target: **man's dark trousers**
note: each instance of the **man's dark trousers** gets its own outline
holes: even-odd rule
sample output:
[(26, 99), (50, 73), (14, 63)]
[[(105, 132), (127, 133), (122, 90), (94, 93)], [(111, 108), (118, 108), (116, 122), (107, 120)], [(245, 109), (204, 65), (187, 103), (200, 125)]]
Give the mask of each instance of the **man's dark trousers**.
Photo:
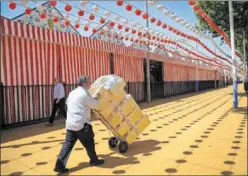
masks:
[(90, 159), (90, 162), (95, 162), (99, 160), (95, 151), (94, 134), (93, 130), (91, 125), (87, 124), (85, 124), (84, 128), (79, 131), (75, 131), (67, 130), (65, 143), (63, 145), (56, 163), (56, 168), (65, 168), (66, 164), (73, 147), (78, 139), (79, 139), (81, 143), (85, 148)]
[(53, 106), (53, 108), (51, 116), (49, 120), (49, 124), (50, 123), (52, 124), (54, 121), (55, 116), (58, 108), (60, 108), (64, 117), (66, 118), (65, 102), (65, 98), (64, 98), (60, 99), (60, 100), (58, 104), (56, 104), (57, 99), (54, 99)]

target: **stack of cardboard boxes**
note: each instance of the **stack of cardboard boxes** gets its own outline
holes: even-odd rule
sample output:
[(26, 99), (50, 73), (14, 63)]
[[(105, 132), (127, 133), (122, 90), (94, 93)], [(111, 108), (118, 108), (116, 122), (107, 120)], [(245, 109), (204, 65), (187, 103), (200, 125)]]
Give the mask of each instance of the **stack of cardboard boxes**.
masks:
[(99, 109), (94, 111), (94, 115), (98, 117), (116, 137), (120, 138), (124, 140), (130, 145), (138, 136), (150, 123), (150, 122), (147, 116), (143, 114), (141, 110), (134, 100), (133, 97), (125, 92), (124, 88), (126, 85), (125, 81), (121, 78), (115, 75), (106, 75), (108, 76), (103, 76), (98, 79), (91, 85), (90, 92), (93, 97), (96, 97), (99, 92), (101, 96), (98, 98), (99, 102)]

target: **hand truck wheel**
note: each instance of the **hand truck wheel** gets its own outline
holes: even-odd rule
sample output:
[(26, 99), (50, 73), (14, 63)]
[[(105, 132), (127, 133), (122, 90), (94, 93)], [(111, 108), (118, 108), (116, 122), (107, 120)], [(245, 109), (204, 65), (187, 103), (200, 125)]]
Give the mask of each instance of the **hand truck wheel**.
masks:
[(116, 137), (111, 137), (108, 141), (109, 147), (111, 148), (115, 148), (117, 146), (118, 140)]
[(126, 141), (121, 141), (118, 145), (118, 149), (120, 153), (125, 153), (128, 149), (128, 145)]

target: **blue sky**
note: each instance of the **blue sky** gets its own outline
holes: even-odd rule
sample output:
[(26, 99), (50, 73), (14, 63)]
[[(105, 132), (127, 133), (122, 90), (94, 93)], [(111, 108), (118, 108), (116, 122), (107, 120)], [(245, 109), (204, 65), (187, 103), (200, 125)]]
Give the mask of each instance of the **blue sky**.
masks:
[[(163, 5), (183, 19), (193, 25), (196, 24), (196, 18), (192, 9), (188, 4), (188, 1), (160, 1), (159, 3), (163, 4)], [(99, 5), (101, 10), (99, 11), (100, 15), (104, 13), (104, 11), (101, 7), (108, 9), (113, 12), (125, 17), (137, 23), (139, 23), (145, 26), (145, 21), (143, 18), (135, 16), (134, 12), (128, 12), (125, 10), (125, 6), (120, 7), (116, 5), (116, 1), (90, 1)], [(164, 16), (162, 12), (158, 11), (156, 7), (157, 5), (149, 6), (149, 14), (158, 19), (186, 33), (190, 34), (194, 36), (192, 32), (183, 26), (177, 23), (169, 17)], [(14, 10), (10, 10), (8, 7), (8, 1), (4, 1), (6, 2), (2, 2), (1, 11), (1, 15), (10, 19), (24, 12), (25, 8), (20, 6), (19, 6)], [(149, 27), (170, 36), (174, 37), (175, 35), (168, 30), (164, 30), (160, 27), (158, 27), (154, 24), (150, 24)], [(133, 5), (139, 8), (143, 11), (145, 10), (145, 1), (128, 1)], [(209, 40), (203, 39), (205, 38), (200, 37), (201, 41), (214, 51), (214, 47)], [(231, 56), (230, 50), (228, 46), (224, 44), (220, 47), (225, 51)], [(61, 2), (55, 7), (64, 12), (64, 8), (65, 4)], [(80, 7), (80, 1), (64, 1), (77, 6)], [(29, 2), (27, 7), (36, 7), (37, 3)], [(199, 49), (207, 55), (214, 57), (202, 48), (198, 46)], [(92, 4), (88, 3), (86, 10), (92, 11)], [(89, 32), (85, 33), (81, 28), (80, 33), (85, 36), (89, 36), (90, 34)], [(220, 46), (220, 39), (215, 39), (216, 43)], [(77, 12), (74, 8), (71, 13), (77, 15)], [(217, 49), (217, 54), (222, 55), (218, 50)], [(39, 1), (40, 4), (46, 1)], [(195, 46), (195, 43), (191, 42), (190, 43)]]

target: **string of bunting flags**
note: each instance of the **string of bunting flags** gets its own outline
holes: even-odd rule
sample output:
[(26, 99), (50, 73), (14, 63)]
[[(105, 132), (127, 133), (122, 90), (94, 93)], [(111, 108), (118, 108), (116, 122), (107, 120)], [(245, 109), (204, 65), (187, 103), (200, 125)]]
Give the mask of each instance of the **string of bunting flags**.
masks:
[[(227, 60), (227, 59), (217, 54), (213, 51), (197, 38), (188, 34), (185, 33), (171, 26), (166, 24), (167, 23), (162, 22), (154, 17), (150, 16), (149, 15), (143, 12), (139, 9), (135, 7), (129, 3), (127, 3), (126, 8), (127, 11), (132, 11), (133, 8), (137, 10), (134, 11), (137, 16), (141, 16), (139, 15), (143, 14), (142, 17), (144, 19), (146, 19), (150, 18), (150, 22), (153, 23), (154, 23), (158, 26), (160, 26), (164, 29), (168, 28), (169, 31), (177, 35), (188, 39), (198, 43), (199, 44), (207, 51), (216, 57), (222, 60)], [(165, 10), (164, 14), (168, 15), (170, 12), (169, 10)], [(163, 7), (164, 6), (160, 5), (158, 7), (159, 10), (163, 9)], [(146, 14), (146, 18), (143, 17), (144, 14)], [(124, 1), (119, 0), (116, 2), (120, 1), (122, 2)], [(155, 1), (149, 1), (150, 3)]]
[[(221, 66), (224, 67), (225, 67), (225, 65), (215, 60), (211, 59), (208, 58), (208, 57), (200, 55), (196, 53), (191, 51), (177, 43), (172, 41), (167, 41), (169, 40), (165, 41), (169, 44), (170, 44), (174, 45), (183, 50), (186, 51), (186, 52), (191, 54), (199, 58), (203, 58), (201, 59), (205, 60), (216, 63), (216, 64)], [(230, 69), (232, 67), (228, 66), (230, 67), (226, 67)], [(237, 67), (241, 69), (238, 65)]]
[[(198, 54), (199, 52), (202, 56), (207, 57), (207, 56), (200, 51), (189, 43), (184, 40), (176, 40), (177, 42), (182, 43), (186, 45), (188, 45), (186, 46), (194, 50), (195, 52), (196, 50)], [(220, 62), (222, 61), (218, 60), (216, 61)]]
[[(177, 43), (173, 41), (170, 41), (166, 40), (165, 43), (168, 43), (174, 45), (183, 50), (195, 56), (206, 60), (211, 61), (217, 64), (219, 64), (217, 61), (210, 59), (206, 57), (200, 55), (196, 53), (191, 51)], [(220, 65), (224, 66), (221, 64), (220, 64)]]
[(202, 31), (200, 31), (197, 27), (192, 25), (167, 8), (163, 5), (155, 1), (148, 1), (148, 5), (149, 3), (151, 6), (155, 4), (158, 4), (157, 9), (162, 12), (163, 12), (164, 15), (169, 17), (173, 20), (180, 24), (192, 32), (198, 34), (196, 35), (200, 35), (205, 38), (209, 40), (215, 47), (215, 48), (227, 57), (231, 59), (231, 56), (229, 55), (225, 52), (219, 47), (211, 36), (206, 34)]
[[(204, 10), (199, 7), (195, 2), (195, 0), (189, 0), (188, 4), (191, 6), (192, 6), (193, 10), (201, 17), (206, 21), (208, 25), (223, 37), (225, 42), (227, 43), (230, 48), (231, 48), (231, 44), (229, 39), (225, 32), (217, 25), (213, 21), (211, 18), (211, 17), (208, 16), (206, 12), (204, 12)], [(244, 63), (244, 59), (241, 56), (236, 50), (235, 53)]]
[[(176, 52), (170, 50), (166, 48), (164, 48), (165, 51), (174, 55), (176, 55), (180, 57), (183, 57), (187, 59), (193, 59), (187, 56), (184, 56)], [(219, 68), (224, 69), (229, 71), (232, 69), (230, 67), (224, 66), (225, 67), (218, 65)], [(213, 66), (217, 66), (208, 62), (204, 61), (206, 63)], [(203, 61), (201, 59), (197, 58), (194, 59), (196, 60)]]

